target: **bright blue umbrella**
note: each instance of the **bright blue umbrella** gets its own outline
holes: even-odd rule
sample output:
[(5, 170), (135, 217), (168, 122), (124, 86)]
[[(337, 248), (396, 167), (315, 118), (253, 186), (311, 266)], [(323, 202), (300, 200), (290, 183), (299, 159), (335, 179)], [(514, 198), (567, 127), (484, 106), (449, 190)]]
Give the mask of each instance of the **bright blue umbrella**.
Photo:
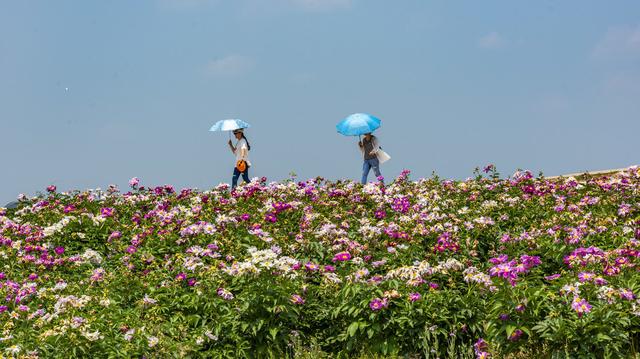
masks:
[(224, 120), (221, 120), (217, 122), (211, 127), (209, 131), (231, 131), (239, 129), (249, 128), (250, 126), (249, 124), (241, 120), (237, 119), (228, 119)]
[(341, 134), (348, 136), (356, 136), (363, 135), (367, 133), (371, 133), (381, 126), (381, 120), (371, 115), (362, 113), (357, 113), (349, 116), (336, 125), (337, 131)]

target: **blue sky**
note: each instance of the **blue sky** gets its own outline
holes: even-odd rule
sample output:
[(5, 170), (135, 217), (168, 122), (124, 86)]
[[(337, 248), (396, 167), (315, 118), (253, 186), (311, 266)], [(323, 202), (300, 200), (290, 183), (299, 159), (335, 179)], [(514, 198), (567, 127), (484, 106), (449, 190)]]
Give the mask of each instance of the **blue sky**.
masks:
[(493, 162), (504, 175), (520, 168), (552, 174), (622, 167), (638, 163), (640, 115), (640, 2), (633, 0), (605, 1), (498, 1), (278, 0), (4, 1), (0, 6), (0, 138), (3, 147), (0, 202), (8, 202), (21, 193), (32, 194), (53, 182), (62, 190), (106, 187), (112, 183), (125, 187), (129, 177), (138, 176), (145, 185), (170, 184), (205, 189), (230, 179), (234, 159), (226, 148), (227, 135), (206, 131), (217, 119), (240, 117), (254, 126), (247, 133), (253, 147), (251, 176), (266, 176), (274, 181), (286, 178), (293, 170), (303, 179), (320, 175), (330, 179), (360, 177), (361, 161), (354, 139), (337, 135), (334, 125), (353, 112), (369, 112), (384, 120), (378, 136), (392, 159), (381, 167), (385, 177), (395, 177), (404, 167), (412, 170), (414, 179), (436, 172), (442, 177), (463, 178), (471, 175), (474, 167)]

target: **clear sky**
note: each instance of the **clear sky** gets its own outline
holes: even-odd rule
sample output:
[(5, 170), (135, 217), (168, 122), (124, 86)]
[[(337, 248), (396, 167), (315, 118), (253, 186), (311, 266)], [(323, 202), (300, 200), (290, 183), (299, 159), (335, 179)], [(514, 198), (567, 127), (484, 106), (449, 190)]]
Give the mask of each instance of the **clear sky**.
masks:
[(12, 200), (20, 193), (32, 194), (52, 183), (62, 190), (106, 187), (112, 183), (125, 187), (130, 177), (138, 176), (144, 185), (208, 188), (230, 179), (234, 159), (226, 146), (227, 134), (207, 132), (212, 123), (225, 118), (241, 118), (254, 126), (246, 133), (253, 147), (251, 175), (279, 181), (295, 171), (300, 179), (315, 177), (359, 179), (362, 164), (355, 140), (336, 134), (335, 124), (353, 112), (369, 112), (384, 120), (378, 137), (392, 159), (381, 167), (384, 176), (395, 177), (404, 167), (413, 171), (413, 179), (437, 172), (441, 177), (462, 178), (472, 175), (473, 168), (493, 162), (504, 176), (519, 168), (552, 175), (578, 171), (617, 168), (639, 163), (640, 103), (640, 2), (636, 0), (497, 1), (355, 0), (159, 0), (135, 1), (1, 0), (0, 5), (0, 138), (1, 144), (0, 205)]

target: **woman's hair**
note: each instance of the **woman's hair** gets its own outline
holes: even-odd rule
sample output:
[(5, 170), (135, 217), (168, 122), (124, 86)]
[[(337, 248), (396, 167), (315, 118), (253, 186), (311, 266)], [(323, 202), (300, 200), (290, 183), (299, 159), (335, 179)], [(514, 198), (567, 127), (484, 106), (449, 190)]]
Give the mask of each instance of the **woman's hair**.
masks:
[(242, 134), (242, 138), (246, 141), (249, 152), (251, 149), (251, 148), (250, 144), (248, 140), (245, 136), (243, 132)]

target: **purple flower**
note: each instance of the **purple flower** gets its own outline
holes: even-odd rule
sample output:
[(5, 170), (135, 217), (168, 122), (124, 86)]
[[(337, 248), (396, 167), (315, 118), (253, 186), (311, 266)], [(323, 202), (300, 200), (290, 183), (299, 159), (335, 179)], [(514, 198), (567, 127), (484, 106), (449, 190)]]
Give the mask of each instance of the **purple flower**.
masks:
[(270, 212), (265, 215), (265, 221), (269, 222), (274, 223), (277, 221), (277, 217), (275, 213)]
[(543, 277), (546, 278), (544, 279), (551, 281), (557, 279), (561, 277), (561, 274), (557, 273), (559, 274), (555, 274)]
[(100, 211), (102, 217), (109, 218), (107, 217), (112, 217), (114, 213), (114, 209), (110, 207), (102, 207)]
[(234, 298), (234, 295), (229, 291), (223, 288), (218, 288), (217, 291), (218, 296), (222, 297), (225, 300), (230, 300)]
[(527, 307), (523, 304), (518, 304), (515, 308), (516, 311), (519, 312), (523, 312), (526, 308)]
[(194, 278), (189, 278), (187, 282), (188, 285), (191, 286), (195, 286), (197, 284), (197, 280)]
[(580, 318), (583, 314), (588, 313), (591, 311), (592, 306), (584, 299), (578, 298), (580, 297), (575, 297), (572, 304), (572, 309), (574, 309), (577, 313)]
[(512, 341), (518, 341), (522, 335), (523, 333), (523, 331), (519, 329), (517, 329), (509, 336), (509, 340)]
[(37, 279), (38, 277), (38, 275), (34, 273), (33, 273), (29, 275), (28, 278), (29, 280), (33, 281)]
[(307, 262), (305, 265), (306, 270), (313, 272), (317, 271), (321, 268), (320, 267), (318, 264), (310, 263), (312, 262)]
[(487, 173), (495, 169), (495, 168), (494, 164), (490, 164), (486, 166), (485, 166), (483, 170), (484, 173)]
[(581, 272), (578, 274), (578, 278), (580, 282), (585, 282), (590, 281), (595, 279), (595, 274), (591, 272)]
[(621, 298), (630, 301), (635, 299), (635, 296), (631, 290), (627, 289), (621, 289), (619, 293)]
[(137, 248), (134, 246), (132, 245), (128, 247), (126, 251), (131, 254), (135, 253), (136, 251), (137, 253)]
[(0, 313), (2, 313), (8, 310), (8, 307), (4, 305), (0, 305)]
[(181, 281), (185, 280), (186, 278), (186, 274), (182, 272), (181, 272), (177, 275), (176, 275), (175, 279)]
[(327, 272), (335, 272), (335, 267), (331, 265), (325, 265), (324, 267), (324, 271)]
[(46, 189), (49, 193), (53, 193), (56, 191), (57, 187), (54, 185), (49, 185)]
[[(506, 263), (508, 260), (508, 256), (505, 254), (503, 254), (499, 256), (494, 258), (489, 259), (489, 261), (493, 264), (499, 264)], [(508, 235), (509, 234), (505, 235), (508, 236)]]
[(305, 301), (303, 297), (297, 294), (293, 294), (290, 299), (290, 302), (296, 305), (301, 305), (305, 303)]
[(499, 318), (501, 321), (505, 321), (509, 320), (509, 315), (505, 313), (499, 315)]
[(417, 292), (414, 292), (409, 294), (409, 300), (412, 302), (414, 302), (420, 299), (421, 299), (421, 294)]
[(386, 211), (385, 211), (382, 209), (375, 211), (375, 213), (374, 215), (376, 219), (382, 219), (386, 217)]

